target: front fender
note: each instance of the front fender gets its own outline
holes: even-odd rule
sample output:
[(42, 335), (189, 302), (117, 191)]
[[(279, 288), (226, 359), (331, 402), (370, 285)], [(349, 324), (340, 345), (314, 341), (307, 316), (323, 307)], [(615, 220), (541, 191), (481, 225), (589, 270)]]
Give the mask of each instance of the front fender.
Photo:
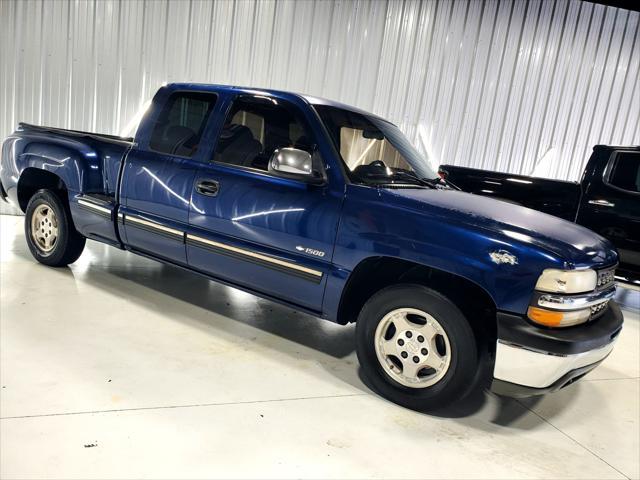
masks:
[[(464, 278), (480, 287), (490, 296), (499, 310), (522, 314), (526, 312), (535, 284), (542, 270), (553, 267), (561, 268), (562, 262), (548, 252), (516, 239), (510, 239), (482, 227), (472, 228), (428, 208), (419, 212), (391, 202), (389, 198), (370, 188), (363, 188), (351, 195), (347, 195), (338, 233), (334, 255), (335, 268), (325, 296), (325, 314), (331, 318), (338, 309), (339, 300), (350, 273), (363, 261), (374, 256), (388, 257), (408, 261)], [(490, 254), (505, 249), (516, 258), (517, 264), (495, 263)]]

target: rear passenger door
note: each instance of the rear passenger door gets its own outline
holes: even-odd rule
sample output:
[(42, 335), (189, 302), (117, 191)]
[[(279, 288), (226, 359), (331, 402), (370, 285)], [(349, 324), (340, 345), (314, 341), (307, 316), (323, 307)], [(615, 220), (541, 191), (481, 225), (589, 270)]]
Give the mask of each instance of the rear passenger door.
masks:
[(207, 149), (201, 147), (200, 142), (216, 104), (217, 94), (207, 92), (179, 91), (174, 92), (162, 91), (153, 102), (162, 106), (155, 119), (150, 119), (151, 124), (148, 132), (141, 136), (140, 145), (131, 150), (125, 162), (120, 193), (122, 206), (118, 216), (124, 241), (129, 248), (180, 264), (187, 265), (184, 234), (188, 221), (194, 178), (200, 165), (201, 157)]
[(244, 95), (236, 98), (227, 114), (211, 159), (203, 164), (196, 177), (187, 240), (188, 261), (191, 267), (243, 287), (314, 310), (320, 310), (324, 289), (330, 269), (334, 242), (344, 190), (331, 185), (311, 185), (299, 180), (281, 178), (268, 172), (268, 163), (276, 148), (291, 147), (306, 150), (323, 166), (316, 147), (317, 141), (303, 109), (282, 99), (265, 96)]

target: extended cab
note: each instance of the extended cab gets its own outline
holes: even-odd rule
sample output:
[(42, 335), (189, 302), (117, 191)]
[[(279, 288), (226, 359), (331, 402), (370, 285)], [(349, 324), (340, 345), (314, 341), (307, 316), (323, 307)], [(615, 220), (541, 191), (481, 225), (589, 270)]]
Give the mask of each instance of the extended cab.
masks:
[(22, 124), (3, 143), (0, 173), (3, 195), (25, 212), (25, 235), (33, 256), (44, 265), (64, 266), (78, 259), (88, 238), (177, 266), (341, 324), (356, 322), (357, 355), (369, 385), (389, 399), (413, 409), (439, 408), (486, 384), (502, 395), (533, 395), (562, 388), (592, 369), (609, 354), (622, 327), (622, 314), (613, 299), (617, 254), (610, 242), (585, 228), (536, 211), (442, 187), (436, 173), (393, 124), (367, 112), (318, 98), (277, 91), (209, 85), (173, 84), (160, 88), (132, 139)]
[(447, 165), (440, 166), (442, 174), (452, 183), (464, 191), (499, 199), (545, 212), (582, 225), (610, 240), (619, 251), (620, 263), (616, 273), (619, 280), (640, 285), (640, 147), (629, 147), (596, 145), (579, 182), (569, 182)]

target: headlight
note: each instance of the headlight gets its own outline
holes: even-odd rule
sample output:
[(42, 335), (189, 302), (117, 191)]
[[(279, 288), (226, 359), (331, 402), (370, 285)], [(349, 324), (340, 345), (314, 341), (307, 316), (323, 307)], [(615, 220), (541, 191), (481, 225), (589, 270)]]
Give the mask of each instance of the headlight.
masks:
[(604, 312), (609, 301), (615, 294), (615, 285), (609, 288), (596, 290), (598, 273), (592, 269), (573, 270), (545, 269), (537, 281), (533, 298), (526, 315), (534, 322), (549, 327), (567, 327), (584, 323)]
[(586, 270), (571, 270), (545, 269), (537, 281), (536, 290), (544, 292), (573, 294), (593, 291), (596, 287), (597, 281), (597, 274), (595, 270), (588, 269)]

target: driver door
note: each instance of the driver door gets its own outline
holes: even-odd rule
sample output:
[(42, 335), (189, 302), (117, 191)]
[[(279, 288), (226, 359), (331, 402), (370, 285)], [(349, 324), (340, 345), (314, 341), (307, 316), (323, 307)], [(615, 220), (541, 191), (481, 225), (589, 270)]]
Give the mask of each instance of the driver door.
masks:
[(264, 96), (241, 95), (235, 99), (228, 112), (211, 161), (203, 163), (196, 176), (189, 219), (191, 233), (187, 234), (187, 253), (190, 266), (231, 283), (317, 311), (321, 309), (323, 293), (330, 269), (334, 242), (342, 200), (342, 191), (332, 191), (329, 184), (315, 185), (276, 176), (268, 171), (268, 162), (276, 149), (287, 147), (302, 148), (315, 155), (315, 140), (301, 109), (285, 100)]

